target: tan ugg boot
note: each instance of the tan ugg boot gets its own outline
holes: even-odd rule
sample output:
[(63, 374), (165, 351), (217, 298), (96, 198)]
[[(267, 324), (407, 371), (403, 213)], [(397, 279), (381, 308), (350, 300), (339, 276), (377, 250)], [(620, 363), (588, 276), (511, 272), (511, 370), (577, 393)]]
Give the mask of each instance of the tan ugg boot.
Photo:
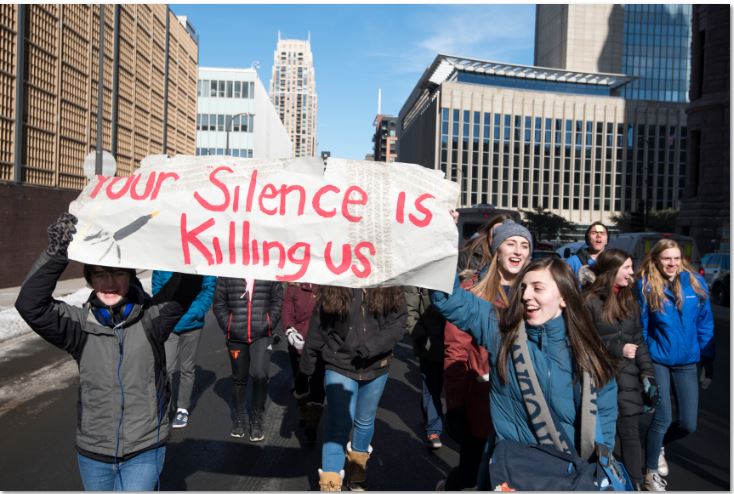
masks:
[(349, 489), (352, 491), (363, 491), (367, 490), (366, 475), (366, 469), (367, 463), (373, 450), (373, 449), (370, 445), (367, 452), (363, 452), (353, 451), (351, 447), (351, 442), (348, 442), (347, 447), (347, 473), (346, 475), (348, 480), (347, 484)]
[(344, 475), (344, 469), (339, 472), (325, 472), (321, 469), (319, 469), (319, 483), (321, 492), (339, 492), (342, 490), (342, 486)]

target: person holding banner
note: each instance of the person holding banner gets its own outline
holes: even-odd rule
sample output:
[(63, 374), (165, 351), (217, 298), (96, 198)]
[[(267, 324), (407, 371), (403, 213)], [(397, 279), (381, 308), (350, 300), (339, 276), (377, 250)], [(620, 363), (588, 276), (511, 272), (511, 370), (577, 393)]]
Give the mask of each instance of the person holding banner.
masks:
[(404, 335), (407, 315), (403, 287), (386, 287), (359, 289), (331, 286), (320, 286), (316, 308), (310, 321), (306, 346), (300, 362), (300, 372), (305, 378), (297, 380), (296, 392), (301, 395), (308, 392), (308, 378), (314, 374), (317, 359), (322, 358), (326, 368), (324, 380), (327, 403), (326, 435), (322, 450), (322, 467), (319, 471), (321, 491), (341, 491), (344, 476), (345, 453), (347, 461), (347, 479), (350, 490), (365, 490), (367, 462), (373, 450), (371, 445), (377, 408), (387, 380), (393, 348)]
[(247, 278), (236, 278), (220, 277), (217, 281), (213, 310), (219, 325), (226, 337), (226, 342), (232, 370), (232, 396), (234, 412), (232, 437), (245, 437), (245, 410), (246, 388), (249, 375), (252, 383), (252, 397), (250, 419), (250, 442), (258, 442), (264, 439), (263, 424), (268, 385), (268, 368), (270, 364), (270, 352), (269, 347), (274, 340), (280, 338), (280, 334), (273, 335), (273, 329), (277, 327), (281, 314), (283, 299), (283, 288), (280, 282)]
[(79, 366), (79, 394), (76, 439), (78, 466), (85, 490), (119, 490), (142, 491), (155, 489), (163, 466), (169, 432), (169, 406), (170, 392), (165, 365), (164, 342), (201, 288), (201, 276), (175, 274), (152, 300), (135, 282), (135, 269), (84, 264), (84, 277), (93, 290), (83, 307), (75, 307), (52, 298), (56, 283), (68, 264), (67, 250), (75, 232), (76, 217), (65, 212), (48, 228), (49, 245), (35, 263), (22, 286), (15, 305), (19, 313), (32, 329), (47, 341), (71, 354)]

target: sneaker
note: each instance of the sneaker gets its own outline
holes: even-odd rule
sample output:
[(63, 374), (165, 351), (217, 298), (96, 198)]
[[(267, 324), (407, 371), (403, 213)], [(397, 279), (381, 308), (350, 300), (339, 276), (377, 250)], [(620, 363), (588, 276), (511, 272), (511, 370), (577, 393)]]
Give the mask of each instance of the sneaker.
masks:
[(257, 423), (251, 423), (251, 430), (249, 440), (252, 442), (258, 442), (264, 440), (264, 435), (261, 424)]
[(231, 436), (239, 438), (245, 436), (245, 423), (244, 416), (237, 416), (234, 420), (232, 429), (230, 433)]
[(188, 423), (188, 419), (189, 415), (187, 409), (178, 409), (175, 415), (174, 419), (172, 423), (172, 428), (182, 428), (186, 427)]
[(667, 476), (669, 473), (669, 468), (665, 456), (665, 452), (664, 448), (665, 447), (661, 448), (658, 460), (658, 467), (657, 471), (660, 476)]
[(649, 471), (645, 474), (644, 485), (645, 490), (650, 491), (666, 491), (667, 482), (660, 476), (658, 472)]
[(427, 444), (429, 448), (434, 450), (438, 449), (442, 447), (442, 442), (441, 442), (439, 434), (434, 433), (427, 435)]

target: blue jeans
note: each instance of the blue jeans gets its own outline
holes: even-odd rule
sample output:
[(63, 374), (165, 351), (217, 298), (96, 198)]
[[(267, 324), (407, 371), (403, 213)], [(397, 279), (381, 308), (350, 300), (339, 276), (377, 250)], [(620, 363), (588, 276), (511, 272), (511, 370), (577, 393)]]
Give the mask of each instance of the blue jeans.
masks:
[(421, 400), (426, 436), (434, 433), (440, 435), (443, 433), (443, 411), (441, 399), (441, 395), (443, 386), (443, 363), (438, 363), (423, 359), (419, 359), (419, 365), (422, 381), (422, 400)]
[(149, 491), (156, 490), (165, 457), (165, 446), (143, 452), (129, 460), (115, 464), (102, 462), (77, 454), (79, 469), (85, 491)]
[(374, 432), (374, 423), (379, 402), (384, 390), (388, 377), (387, 373), (370, 381), (358, 381), (342, 375), (335, 371), (327, 369), (325, 373), (324, 381), (327, 404), (326, 434), (322, 450), (322, 470), (329, 472), (338, 472), (343, 469), (345, 462), (346, 446), (352, 426), (354, 430), (352, 434), (352, 450), (360, 452), (367, 452)]
[[(669, 367), (661, 364), (654, 363), (655, 375), (660, 394), (660, 403), (656, 409), (646, 437), (646, 468), (656, 470), (658, 466), (658, 459), (661, 447), (671, 442), (682, 438), (696, 430), (698, 406), (699, 387), (697, 368), (696, 364)], [(671, 377), (676, 393), (676, 401), (678, 416), (676, 422), (673, 422), (671, 396)]]

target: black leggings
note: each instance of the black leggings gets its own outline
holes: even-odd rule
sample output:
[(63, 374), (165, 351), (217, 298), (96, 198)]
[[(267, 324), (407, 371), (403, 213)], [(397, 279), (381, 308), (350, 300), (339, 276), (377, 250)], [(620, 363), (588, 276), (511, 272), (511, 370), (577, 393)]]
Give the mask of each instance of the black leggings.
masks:
[(642, 453), (641, 440), (639, 430), (639, 419), (640, 415), (635, 415), (625, 416), (619, 415), (617, 421), (617, 433), (620, 439), (620, 443), (623, 463), (627, 469), (633, 484), (642, 485)]
[(270, 364), (271, 352), (266, 348), (270, 343), (270, 338), (266, 337), (255, 340), (250, 344), (227, 341), (227, 347), (232, 369), (232, 396), (235, 414), (244, 416), (245, 408), (245, 395), (248, 375), (252, 382), (252, 407), (251, 419), (261, 423), (267, 397), (268, 385), (268, 369)]

